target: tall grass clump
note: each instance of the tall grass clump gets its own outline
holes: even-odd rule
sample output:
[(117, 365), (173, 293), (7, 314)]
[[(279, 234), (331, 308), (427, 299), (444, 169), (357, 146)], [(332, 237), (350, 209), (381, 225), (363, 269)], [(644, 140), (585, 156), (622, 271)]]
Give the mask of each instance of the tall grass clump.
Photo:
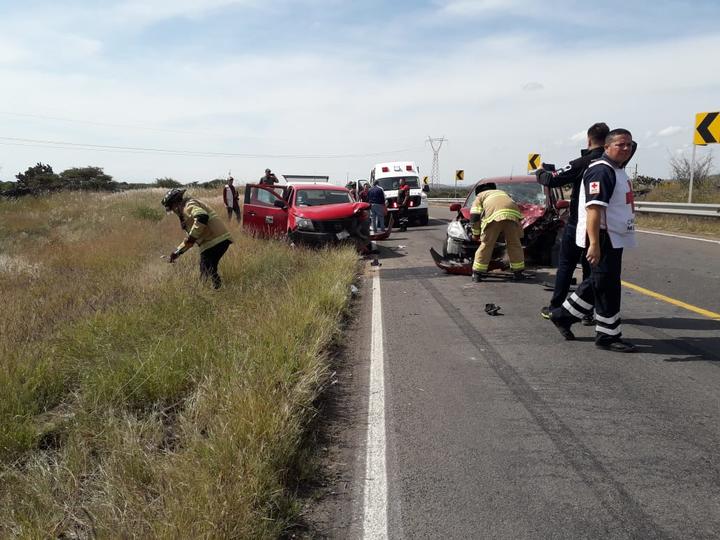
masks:
[(162, 189), (111, 195), (62, 193), (47, 197), (0, 202), (0, 290), (7, 316), (0, 319), (0, 525), (0, 537), (276, 538), (293, 520), (296, 506), (290, 489), (304, 435), (314, 412), (312, 405), (328, 376), (327, 348), (338, 335), (347, 308), (349, 287), (357, 270), (357, 255), (350, 249), (308, 251), (248, 237), (232, 225), (234, 243), (220, 264), (225, 286), (217, 292), (198, 282), (197, 253), (191, 251), (172, 266), (159, 259), (182, 238), (175, 218), (156, 212)]

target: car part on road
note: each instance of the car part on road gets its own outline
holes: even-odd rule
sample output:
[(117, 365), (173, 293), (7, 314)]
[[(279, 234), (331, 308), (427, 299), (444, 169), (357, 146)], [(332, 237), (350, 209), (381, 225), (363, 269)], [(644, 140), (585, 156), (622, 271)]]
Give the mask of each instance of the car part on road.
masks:
[(489, 315), (494, 316), (503, 315), (500, 312), (501, 307), (496, 305), (493, 303), (486, 303), (485, 306), (484, 311)]
[(616, 340), (608, 343), (600, 343), (596, 342), (595, 344), (597, 348), (614, 352), (628, 353), (632, 353), (637, 352), (636, 346), (628, 342), (620, 340)]

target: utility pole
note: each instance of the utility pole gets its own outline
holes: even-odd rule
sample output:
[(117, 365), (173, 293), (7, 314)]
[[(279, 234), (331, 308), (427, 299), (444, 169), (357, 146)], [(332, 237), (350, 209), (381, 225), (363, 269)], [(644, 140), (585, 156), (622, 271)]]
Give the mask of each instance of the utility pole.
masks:
[(428, 135), (427, 143), (428, 141), (433, 151), (433, 161), (431, 175), (431, 186), (433, 187), (438, 180), (439, 172), (439, 152), (443, 143), (447, 140), (443, 137), (439, 138), (432, 138)]

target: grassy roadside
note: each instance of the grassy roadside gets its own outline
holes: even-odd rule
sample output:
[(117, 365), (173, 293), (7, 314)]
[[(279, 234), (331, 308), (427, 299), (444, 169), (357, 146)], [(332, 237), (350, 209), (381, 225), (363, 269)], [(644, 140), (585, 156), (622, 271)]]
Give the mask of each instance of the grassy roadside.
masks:
[[(640, 228), (670, 232), (701, 235), (720, 239), (720, 220), (713, 217), (693, 217), (661, 214), (639, 213), (636, 216), (636, 224)], [(687, 202), (688, 196), (688, 187), (676, 182), (666, 182), (653, 188), (649, 193), (637, 200), (651, 202)], [(693, 203), (714, 204), (720, 204), (720, 190), (712, 186), (706, 186), (695, 190), (693, 196)]]
[(347, 308), (349, 286), (357, 268), (357, 255), (350, 249), (317, 252), (291, 249), (283, 244), (246, 238), (234, 229), (235, 242), (220, 266), (226, 286), (218, 293), (197, 283), (197, 253), (190, 251), (174, 266), (162, 262), (158, 256), (169, 251), (182, 236), (176, 220), (160, 211), (161, 190), (106, 195), (65, 193), (46, 198), (0, 202), (0, 288), (7, 315), (0, 320), (0, 504), (0, 537), (40, 537), (273, 538), (283, 533), (297, 509), (286, 487), (296, 467), (301, 440), (314, 413), (312, 405), (329, 371), (324, 352), (338, 335), (340, 320)]

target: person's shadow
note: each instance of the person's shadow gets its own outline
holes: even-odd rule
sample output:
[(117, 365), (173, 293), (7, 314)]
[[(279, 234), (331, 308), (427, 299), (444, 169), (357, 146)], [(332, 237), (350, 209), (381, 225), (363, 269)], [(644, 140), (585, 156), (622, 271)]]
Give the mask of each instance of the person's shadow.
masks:
[[(637, 346), (639, 352), (667, 356), (665, 362), (679, 362), (700, 361), (717, 362), (720, 367), (720, 321), (708, 319), (684, 318), (664, 318), (624, 319), (623, 324), (638, 326), (656, 339), (635, 338), (630, 341)], [(678, 330), (693, 330), (707, 332), (710, 336), (683, 336), (677, 337), (668, 334), (661, 329)]]

